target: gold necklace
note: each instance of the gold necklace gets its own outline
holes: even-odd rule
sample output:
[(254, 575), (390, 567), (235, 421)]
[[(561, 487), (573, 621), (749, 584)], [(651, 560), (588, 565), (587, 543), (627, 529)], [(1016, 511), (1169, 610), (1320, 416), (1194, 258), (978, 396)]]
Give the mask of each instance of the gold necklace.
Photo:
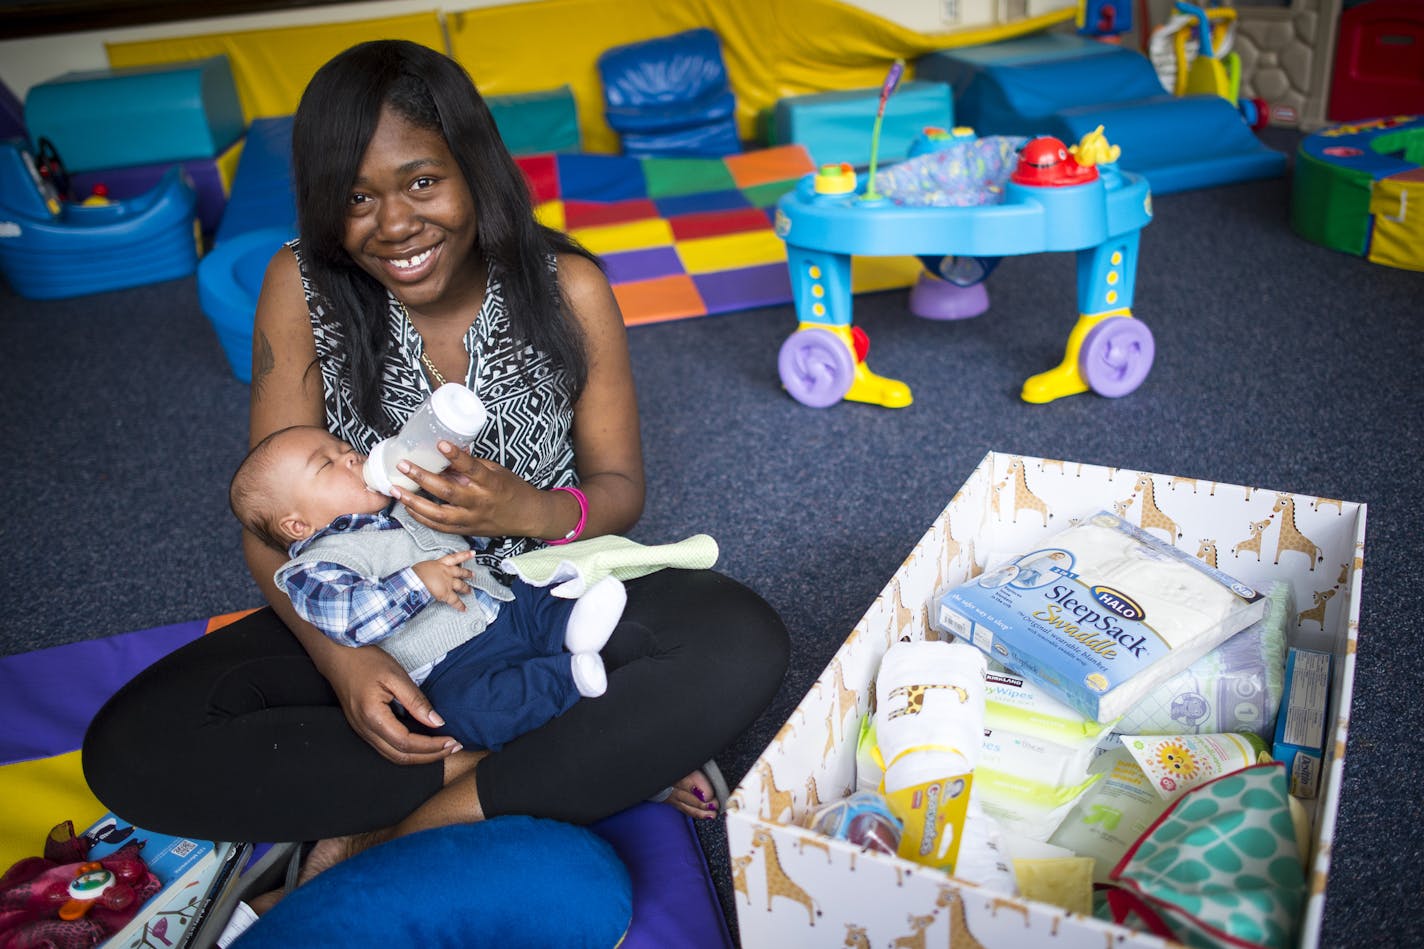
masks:
[[(422, 336), (422, 350), (419, 360), (438, 387), (446, 384), (446, 379), (430, 358), (424, 348), (424, 341)], [(412, 323), (408, 310), (402, 301), (396, 300), (407, 323)]]
[(423, 350), (420, 356), (420, 361), (438, 386), (442, 386), (446, 384), (446, 380), (442, 373), (437, 369), (426, 353)]

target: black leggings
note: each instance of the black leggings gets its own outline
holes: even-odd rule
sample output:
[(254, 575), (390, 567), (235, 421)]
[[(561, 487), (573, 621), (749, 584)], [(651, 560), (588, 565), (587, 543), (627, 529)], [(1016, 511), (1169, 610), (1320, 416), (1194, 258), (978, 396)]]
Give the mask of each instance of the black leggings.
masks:
[[(276, 841), (319, 839), (394, 825), (442, 786), (443, 764), (400, 766), (383, 758), (351, 729), (332, 690), (289, 629), (266, 608), (162, 658), (122, 688), (96, 715), (83, 742), (83, 769), (91, 789), (104, 804), (127, 820), (155, 831), (221, 840)], [(771, 702), (786, 669), (790, 647), (784, 624), (764, 600), (737, 582), (711, 571), (665, 570), (628, 583), (628, 608), (602, 655), (610, 677), (605, 696), (581, 700), (569, 711), (482, 759), (475, 774), (485, 815), (526, 814), (580, 823), (598, 820), (646, 798), (695, 769), (733, 741)]]

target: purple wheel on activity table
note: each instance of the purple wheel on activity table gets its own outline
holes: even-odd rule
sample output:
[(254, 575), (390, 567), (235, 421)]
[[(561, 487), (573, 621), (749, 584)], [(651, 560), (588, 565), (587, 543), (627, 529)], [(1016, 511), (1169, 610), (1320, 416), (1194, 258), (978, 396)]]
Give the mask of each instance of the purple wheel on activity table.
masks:
[(809, 407), (822, 408), (835, 404), (845, 396), (854, 380), (855, 359), (847, 344), (837, 335), (827, 330), (811, 328), (795, 331), (781, 346), (778, 359), (778, 368), (783, 385), (793, 398)]
[(1155, 344), (1150, 329), (1140, 321), (1131, 317), (1108, 317), (1089, 331), (1080, 349), (1079, 366), (1082, 377), (1093, 391), (1105, 397), (1116, 398), (1129, 394), (1139, 387), (1150, 371), (1155, 353)]

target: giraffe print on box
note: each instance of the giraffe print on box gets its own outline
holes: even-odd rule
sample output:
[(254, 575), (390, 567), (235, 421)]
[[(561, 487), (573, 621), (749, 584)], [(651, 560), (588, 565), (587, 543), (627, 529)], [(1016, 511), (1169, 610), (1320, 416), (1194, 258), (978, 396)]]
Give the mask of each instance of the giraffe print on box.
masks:
[(753, 859), (753, 855), (746, 854), (732, 858), (731, 865), (732, 886), (734, 894), (740, 892), (746, 899), (749, 906), (752, 904), (747, 880), (746, 869)]
[(810, 925), (814, 928), (816, 916), (820, 914), (813, 899), (807, 891), (788, 877), (781, 864), (775, 842), (769, 831), (763, 828), (756, 828), (753, 833), (752, 846), (762, 851), (765, 874), (767, 897), (767, 911), (771, 913), (773, 899), (779, 896), (797, 902), (807, 910)]
[(911, 914), (907, 917), (912, 933), (896, 938), (892, 943), (893, 949), (927, 949), (926, 942), (926, 931), (936, 918), (933, 914), (921, 916)]
[(1296, 524), (1294, 498), (1285, 494), (1279, 494), (1272, 508), (1273, 514), (1280, 513), (1281, 517), (1277, 551), (1274, 563), (1279, 565), (1282, 553), (1291, 550), (1300, 552), (1306, 555), (1310, 563), (1309, 570), (1314, 571), (1317, 564), (1323, 560), (1322, 549), (1300, 532)]
[(857, 708), (857, 693), (846, 686), (842, 661), (838, 658), (833, 661), (835, 668), (836, 705), (838, 720), (842, 727), (842, 735), (844, 735), (844, 725), (847, 713)]
[(1041, 514), (1043, 527), (1047, 527), (1051, 515), (1045, 501), (1030, 490), (1027, 482), (1024, 463), (1022, 457), (1015, 457), (1010, 463), (1007, 470), (1008, 479), (1014, 482), (1014, 502), (1012, 522), (1016, 523), (1019, 510), (1031, 510)]
[(1255, 553), (1259, 562), (1261, 555), (1261, 547), (1263, 532), (1271, 523), (1271, 517), (1259, 521), (1251, 522), (1248, 526), (1249, 537), (1234, 545), (1232, 551), (1234, 557), (1238, 557), (1242, 551), (1250, 551)]
[(1216, 542), (1214, 539), (1201, 539), (1196, 556), (1213, 568), (1218, 568), (1218, 558)]
[(794, 814), (794, 794), (789, 790), (782, 790), (777, 785), (769, 762), (763, 759), (756, 766), (766, 792), (767, 802), (767, 811), (764, 816), (767, 821), (778, 822), (784, 812), (790, 811)]
[(817, 849), (826, 855), (827, 864), (832, 863), (832, 858), (830, 846), (827, 838), (823, 838), (819, 836), (804, 836), (797, 839), (798, 852), (804, 855), (807, 848)]
[(1343, 516), (1343, 502), (1338, 499), (1320, 497), (1316, 497), (1312, 503), (1313, 509), (1318, 512), (1325, 506), (1334, 506), (1337, 512), (1337, 516)]
[(936, 902), (936, 914), (942, 909), (948, 910), (950, 925), (950, 937), (949, 944), (952, 949), (986, 949), (969, 929), (962, 894), (956, 888), (944, 887), (939, 892)]
[(847, 931), (843, 947), (847, 949), (871, 949), (868, 933), (864, 927), (847, 923), (846, 927)]
[(806, 787), (806, 799), (805, 806), (807, 811), (813, 811), (823, 803), (819, 796), (818, 788), (814, 774), (807, 776)]
[(1333, 587), (1322, 591), (1313, 591), (1312, 595), (1315, 606), (1299, 613), (1297, 624), (1299, 628), (1307, 619), (1312, 620), (1318, 624), (1322, 630), (1324, 629), (1327, 606), (1330, 599), (1336, 595), (1336, 591)]
[(1154, 483), (1150, 475), (1140, 474), (1135, 483), (1134, 494), (1141, 496), (1140, 525), (1144, 530), (1154, 529), (1164, 531), (1167, 535), (1167, 540), (1174, 545), (1179, 538), (1183, 536), (1175, 521), (1168, 517), (1156, 504)]

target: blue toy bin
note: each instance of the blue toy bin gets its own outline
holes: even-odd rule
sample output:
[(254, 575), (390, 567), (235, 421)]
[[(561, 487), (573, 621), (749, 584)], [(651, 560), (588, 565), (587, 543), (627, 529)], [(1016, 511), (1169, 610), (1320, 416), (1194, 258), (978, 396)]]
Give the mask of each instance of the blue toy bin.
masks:
[(0, 272), (21, 297), (38, 300), (68, 298), (178, 278), (195, 272), (200, 252), (196, 218), (196, 191), (180, 167), (171, 168), (154, 188), (134, 198), (94, 207), (57, 202), (47, 206), (34, 172), (33, 160), (20, 142), (0, 142)]
[(211, 322), (234, 375), (243, 383), (250, 383), (252, 363), (251, 349), (256, 305), (268, 263), (285, 242), (296, 236), (291, 227), (263, 227), (219, 242), (198, 266), (198, 293), (200, 306)]

